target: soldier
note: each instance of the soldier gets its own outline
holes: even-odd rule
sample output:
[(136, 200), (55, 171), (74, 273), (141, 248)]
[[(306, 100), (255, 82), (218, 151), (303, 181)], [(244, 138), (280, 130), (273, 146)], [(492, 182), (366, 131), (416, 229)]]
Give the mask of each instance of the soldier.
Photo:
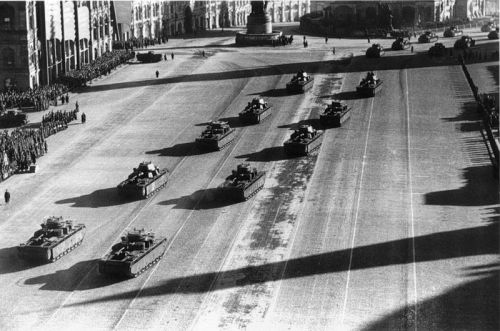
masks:
[(81, 120), (82, 124), (85, 124), (86, 122), (86, 116), (84, 112), (83, 112), (81, 116)]
[(171, 53), (171, 59), (174, 60), (174, 53)]
[(325, 36), (325, 44), (329, 43), (328, 42), (328, 36)]
[(76, 101), (75, 105), (75, 109), (77, 113), (79, 110), (79, 106), (78, 101)]
[(164, 56), (164, 61), (167, 61), (167, 57), (165, 53)]
[(66, 104), (69, 104), (69, 96), (67, 93), (65, 97)]
[(414, 50), (414, 46), (411, 46), (411, 52), (412, 54)]
[(334, 55), (336, 54), (336, 50), (334, 46), (332, 49), (333, 56)]
[(6, 190), (4, 195), (5, 203), (8, 204), (10, 200), (10, 194), (6, 188)]
[(156, 74), (156, 78), (160, 77), (159, 76), (159, 72), (157, 69)]

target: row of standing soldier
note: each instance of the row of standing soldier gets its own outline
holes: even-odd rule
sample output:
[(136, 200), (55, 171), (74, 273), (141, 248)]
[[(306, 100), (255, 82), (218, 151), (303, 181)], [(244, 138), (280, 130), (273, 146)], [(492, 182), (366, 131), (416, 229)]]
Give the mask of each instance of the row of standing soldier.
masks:
[(9, 108), (30, 107), (34, 107), (36, 111), (41, 111), (48, 108), (50, 100), (57, 100), (58, 97), (68, 92), (68, 88), (62, 84), (53, 84), (51, 85), (22, 91), (15, 88), (11, 88), (0, 93), (0, 112), (4, 111)]

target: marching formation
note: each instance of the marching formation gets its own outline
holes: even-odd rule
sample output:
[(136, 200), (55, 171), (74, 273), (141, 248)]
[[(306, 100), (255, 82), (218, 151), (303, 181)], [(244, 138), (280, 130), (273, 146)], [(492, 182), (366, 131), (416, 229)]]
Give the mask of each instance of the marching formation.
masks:
[(46, 86), (22, 91), (15, 88), (11, 88), (5, 91), (0, 93), (0, 113), (10, 108), (15, 108), (34, 107), (34, 111), (40, 111), (48, 109), (50, 101), (54, 101), (60, 96), (68, 92), (69, 90), (67, 86), (62, 84), (54, 84)]

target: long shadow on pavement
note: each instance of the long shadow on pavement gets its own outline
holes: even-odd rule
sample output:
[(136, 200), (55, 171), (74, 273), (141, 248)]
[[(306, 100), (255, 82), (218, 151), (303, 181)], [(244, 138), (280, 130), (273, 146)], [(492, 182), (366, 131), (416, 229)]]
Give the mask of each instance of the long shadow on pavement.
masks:
[(94, 208), (115, 206), (122, 205), (131, 202), (135, 200), (125, 198), (118, 195), (117, 187), (108, 188), (97, 190), (89, 194), (77, 197), (60, 200), (55, 202), (57, 204), (72, 204), (71, 207), (81, 207)]
[(220, 191), (216, 188), (205, 189), (199, 190), (190, 195), (172, 199), (163, 201), (158, 203), (158, 205), (174, 205), (174, 209), (198, 210), (202, 210), (219, 208), (235, 204), (236, 202), (223, 196)]
[(157, 150), (148, 151), (144, 154), (153, 155), (166, 156), (177, 157), (192, 156), (201, 155), (209, 152), (202, 150), (197, 147), (195, 142), (189, 142), (187, 143), (180, 143), (170, 147)]
[(285, 160), (290, 158), (285, 154), (283, 146), (275, 146), (273, 147), (268, 147), (256, 152), (240, 155), (235, 158), (240, 159), (244, 159), (249, 162), (268, 162)]
[(429, 205), (460, 206), (482, 206), (498, 204), (499, 200), (498, 181), (492, 178), (493, 168), (491, 165), (484, 165), (480, 166), (464, 168), (462, 176), (465, 181), (465, 185), (459, 188), (455, 189), (432, 192), (425, 194), (425, 204)]
[(13, 273), (33, 268), (46, 264), (44, 263), (40, 263), (24, 260), (20, 258), (17, 254), (17, 247), (8, 247), (6, 248), (0, 248), (0, 274), (4, 274)]
[(420, 301), (417, 306), (417, 326), (414, 322), (415, 315), (413, 306), (407, 306), (371, 323), (361, 330), (367, 331), (378, 330), (408, 330), (417, 328), (423, 330), (500, 330), (499, 297), (500, 271), (498, 263), (471, 267), (473, 271), (463, 276), (470, 278), (467, 282), (452, 288), (437, 296)]
[[(124, 279), (108, 277), (99, 274), (97, 270), (97, 259), (91, 259), (93, 260), (82, 261), (75, 264), (69, 268), (64, 270), (58, 270), (52, 273), (38, 276), (27, 279), (24, 282), (25, 285), (36, 285), (43, 284), (40, 288), (41, 290), (58, 291), (67, 291), (82, 290), (80, 291), (103, 287), (122, 281)], [(96, 275), (88, 278), (92, 281), (86, 281), (80, 284), (81, 279), (81, 275), (86, 274), (89, 270)]]
[[(141, 293), (142, 297), (166, 295), (177, 293), (201, 293), (256, 284), (307, 276), (373, 268), (387, 266), (408, 264), (413, 262), (412, 249), (414, 242), (416, 249), (415, 262), (433, 261), (463, 257), (498, 254), (499, 250), (498, 223), (493, 222), (487, 225), (443, 232), (409, 238), (356, 247), (352, 250), (352, 260), (350, 264), (351, 249), (347, 249), (302, 257), (256, 266), (250, 266), (226, 271), (221, 274), (212, 272), (170, 279), (159, 285), (145, 288)], [(103, 297), (74, 304), (74, 306), (85, 305), (92, 303), (131, 299), (137, 295), (137, 289), (122, 293)], [(490, 298), (498, 300), (498, 291), (490, 291)], [(220, 279), (215, 288), (210, 287), (216, 278)], [(224, 282), (224, 278), (232, 281)], [(466, 296), (461, 300), (467, 300)]]

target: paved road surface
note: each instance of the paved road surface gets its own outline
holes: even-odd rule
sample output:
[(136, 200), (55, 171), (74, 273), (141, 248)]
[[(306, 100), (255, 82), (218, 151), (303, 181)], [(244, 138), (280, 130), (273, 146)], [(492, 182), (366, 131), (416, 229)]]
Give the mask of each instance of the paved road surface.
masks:
[[(175, 61), (125, 66), (73, 97), (89, 118), (85, 125), (77, 124), (49, 139), (49, 153), (40, 159), (38, 174), (17, 175), (0, 184), (0, 191), (8, 187), (12, 194), (11, 205), (0, 205), (0, 283), (2, 294), (0, 325), (5, 329), (140, 329), (176, 330), (239, 329), (313, 330), (352, 329), (498, 329), (498, 187), (478, 125), (471, 92), (459, 67), (408, 52), (387, 52), (387, 58), (377, 61), (358, 56), (366, 45), (358, 41), (335, 40), (324, 46), (323, 39), (310, 37), (310, 47), (242, 49), (224, 46), (233, 41), (223, 37), (184, 41), (176, 40), (167, 45), (176, 51)], [(118, 281), (98, 275), (96, 261), (115, 243), (126, 228), (147, 228), (169, 238), (167, 253), (161, 263), (136, 279)], [(46, 215), (70, 216), (88, 227), (83, 245), (56, 263), (36, 267), (17, 259), (15, 246), (29, 237)], [(280, 146), (299, 122), (315, 119), (335, 94), (353, 107), (351, 118), (343, 127), (325, 131), (320, 151), (307, 158), (287, 159)], [(140, 161), (147, 159), (172, 171), (167, 187), (149, 200), (126, 202), (117, 196), (115, 187)], [(267, 173), (264, 189), (248, 202), (233, 204), (217, 199), (216, 188), (237, 164), (246, 160)], [(192, 144), (208, 120), (223, 118), (236, 128), (235, 141), (221, 152), (201, 153)], [(273, 106), (273, 115), (261, 125), (240, 127), (236, 114), (256, 95), (264, 95)], [(286, 95), (284, 85), (300, 67), (315, 74), (314, 89), (305, 95)], [(367, 70), (374, 70), (384, 82), (382, 91), (374, 98), (359, 99), (352, 91)], [(206, 59), (193, 54), (204, 42), (212, 45)], [(335, 63), (329, 50), (334, 41), (338, 47)], [(428, 46), (416, 45), (417, 54)], [(340, 57), (354, 55), (350, 63)], [(161, 77), (153, 78), (157, 68)]]

